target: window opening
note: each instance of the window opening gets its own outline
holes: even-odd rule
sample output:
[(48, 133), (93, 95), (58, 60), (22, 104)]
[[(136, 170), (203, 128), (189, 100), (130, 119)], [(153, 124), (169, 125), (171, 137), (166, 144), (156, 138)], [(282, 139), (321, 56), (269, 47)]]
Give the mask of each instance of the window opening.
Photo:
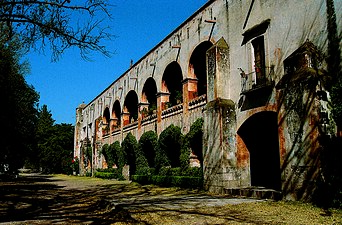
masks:
[(264, 84), (266, 80), (265, 69), (266, 68), (265, 61), (265, 53), (264, 36), (260, 36), (252, 40), (252, 58), (253, 66), (255, 74), (254, 81), (255, 79), (255, 85)]

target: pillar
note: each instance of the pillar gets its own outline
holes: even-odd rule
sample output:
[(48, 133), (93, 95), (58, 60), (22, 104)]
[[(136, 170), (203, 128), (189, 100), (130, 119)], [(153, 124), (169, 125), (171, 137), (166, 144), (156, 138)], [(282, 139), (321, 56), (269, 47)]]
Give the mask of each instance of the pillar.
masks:
[(205, 109), (204, 114), (203, 143), (203, 159), (204, 181), (204, 188), (210, 192), (219, 193), (223, 193), (225, 188), (237, 187), (241, 185), (240, 172), (237, 166), (236, 130), (236, 119), (235, 104), (232, 100), (228, 99), (229, 95), (229, 51), (227, 43), (222, 37), (218, 42), (207, 51), (207, 79), (208, 83), (207, 90), (207, 95), (208, 103)]
[(166, 109), (166, 103), (170, 101), (169, 100), (170, 93), (164, 92), (160, 92), (158, 93), (157, 94), (157, 134), (159, 135), (161, 132), (163, 128), (162, 127), (162, 120), (161, 115), (162, 117), (162, 111)]

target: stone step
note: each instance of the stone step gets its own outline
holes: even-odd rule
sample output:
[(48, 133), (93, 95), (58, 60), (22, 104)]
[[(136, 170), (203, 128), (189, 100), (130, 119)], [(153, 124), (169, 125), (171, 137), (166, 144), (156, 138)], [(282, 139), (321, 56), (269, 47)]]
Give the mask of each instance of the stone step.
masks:
[(268, 189), (263, 187), (247, 187), (243, 188), (226, 188), (224, 189), (224, 193), (230, 196), (237, 197), (235, 196), (241, 197), (245, 197), (261, 199), (272, 199), (277, 201), (282, 199), (282, 193), (283, 192), (272, 189)]

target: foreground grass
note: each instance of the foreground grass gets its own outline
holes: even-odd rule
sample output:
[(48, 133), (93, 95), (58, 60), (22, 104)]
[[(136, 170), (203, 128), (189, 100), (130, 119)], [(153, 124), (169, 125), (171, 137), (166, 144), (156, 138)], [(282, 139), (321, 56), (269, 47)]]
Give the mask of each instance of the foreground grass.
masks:
[(154, 212), (146, 212), (138, 210), (134, 211), (133, 217), (134, 221), (119, 222), (113, 224), (196, 224), (342, 224), (342, 212), (338, 210), (332, 210), (328, 214), (322, 210), (309, 204), (282, 201), (276, 202), (267, 201), (267, 202), (244, 203), (235, 205), (228, 205), (217, 207), (209, 207), (178, 211), (162, 210)]
[(342, 224), (342, 210), (332, 210), (328, 213), (321, 209), (305, 203), (280, 201), (267, 201), (218, 206), (204, 206), (199, 204), (194, 207), (187, 207), (187, 203), (180, 201), (187, 196), (207, 196), (204, 192), (177, 188), (166, 188), (149, 185), (142, 186), (136, 183), (125, 182), (85, 177), (59, 175), (47, 176), (26, 177), (10, 182), (0, 182), (0, 223), (9, 224), (122, 224), (152, 224), (174, 225), (207, 224), (337, 224)]

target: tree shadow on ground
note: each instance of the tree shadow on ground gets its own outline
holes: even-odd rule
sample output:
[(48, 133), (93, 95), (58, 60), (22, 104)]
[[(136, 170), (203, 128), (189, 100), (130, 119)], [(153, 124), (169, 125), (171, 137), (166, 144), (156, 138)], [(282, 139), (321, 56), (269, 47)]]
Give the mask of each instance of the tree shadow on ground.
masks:
[(197, 190), (188, 190), (172, 188), (165, 188), (148, 185), (142, 186), (135, 183), (129, 184), (126, 182), (112, 184), (102, 185), (100, 180), (97, 186), (81, 187), (77, 189), (77, 183), (81, 178), (76, 177), (69, 180), (72, 184), (73, 190), (66, 183), (66, 187), (59, 185), (60, 184), (55, 177), (44, 176), (36, 175), (38, 176), (20, 177), (11, 181), (0, 181), (0, 223), (23, 224), (50, 224), (54, 223), (65, 224), (112, 224), (116, 223), (120, 224), (223, 224), (232, 223), (253, 224), (257, 223), (262, 224), (268, 224), (267, 217), (255, 216), (252, 212), (242, 211), (237, 208), (228, 209), (212, 205), (208, 205), (212, 199), (220, 201), (225, 196), (213, 196), (205, 195), (201, 192)]

